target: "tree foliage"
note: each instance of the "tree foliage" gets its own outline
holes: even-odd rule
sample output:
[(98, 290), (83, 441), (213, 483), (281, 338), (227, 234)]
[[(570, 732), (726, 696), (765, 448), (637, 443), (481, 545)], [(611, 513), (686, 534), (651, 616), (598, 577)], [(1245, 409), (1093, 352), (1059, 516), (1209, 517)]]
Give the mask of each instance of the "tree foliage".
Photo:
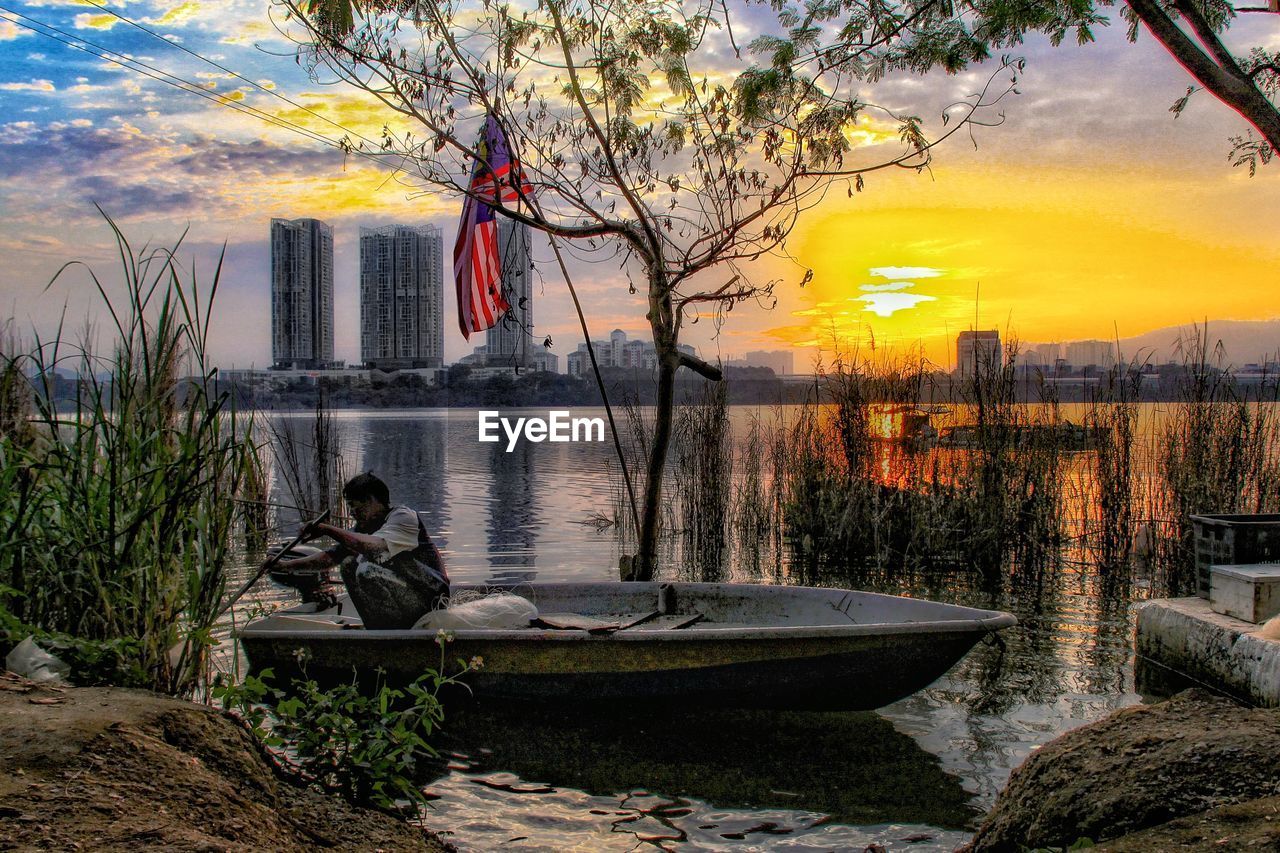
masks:
[[(990, 57), (990, 50), (1016, 46), (1030, 32), (1045, 33), (1055, 47), (1069, 38), (1082, 45), (1094, 40), (1096, 28), (1109, 25), (1114, 0), (971, 0), (955, 3), (938, 0), (914, 0), (886, 6), (855, 0), (810, 0), (805, 18), (809, 28), (840, 27), (840, 43), (830, 47), (821, 60), (841, 63), (873, 80), (890, 69), (922, 72), (937, 66), (953, 72)], [(1239, 4), (1218, 0), (1128, 0), (1118, 9), (1132, 43), (1144, 28), (1197, 82), (1170, 107), (1175, 116), (1183, 111), (1196, 91), (1205, 90), (1241, 115), (1253, 129), (1232, 139), (1231, 159), (1235, 165), (1247, 165), (1252, 174), (1280, 149), (1280, 109), (1277, 105), (1277, 89), (1280, 85), (1280, 53), (1259, 46), (1241, 51), (1227, 47), (1227, 32), (1243, 13), (1280, 13), (1277, 0), (1246, 0)], [(793, 42), (770, 45), (775, 57), (789, 58)], [(895, 27), (901, 35), (896, 42), (877, 45)]]
[[(857, 25), (833, 26), (835, 18), (854, 7), (841, 2), (734, 6), (715, 0), (546, 0), (526, 7), (494, 2), (407, 3), (402, 0), (280, 0), (303, 29), (302, 55), (318, 73), (325, 69), (371, 94), (413, 123), (414, 131), (385, 130), (376, 153), (404, 165), (416, 186), (466, 194), (474, 158), (473, 143), (487, 115), (496, 118), (534, 190), (500, 211), (551, 236), (558, 255), (563, 241), (577, 251), (609, 251), (629, 271), (631, 293), (643, 292), (658, 360), (657, 416), (646, 470), (644, 519), (640, 524), (639, 576), (652, 576), (662, 480), (670, 435), (674, 375), (681, 366), (715, 379), (720, 372), (677, 345), (683, 326), (708, 316), (718, 322), (734, 307), (751, 300), (771, 307), (776, 281), (759, 279), (749, 261), (786, 251), (786, 241), (800, 215), (841, 182), (850, 196), (864, 188), (864, 174), (885, 168), (926, 169), (938, 142), (978, 124), (999, 123), (999, 102), (1013, 90), (1018, 64), (1005, 62), (980, 91), (945, 108), (938, 137), (929, 138), (923, 119), (866, 101), (861, 87), (894, 71), (962, 67), (981, 52), (980, 38), (955, 31), (956, 15), (926, 5), (919, 14), (875, 6)], [(880, 144), (855, 147), (855, 130)]]

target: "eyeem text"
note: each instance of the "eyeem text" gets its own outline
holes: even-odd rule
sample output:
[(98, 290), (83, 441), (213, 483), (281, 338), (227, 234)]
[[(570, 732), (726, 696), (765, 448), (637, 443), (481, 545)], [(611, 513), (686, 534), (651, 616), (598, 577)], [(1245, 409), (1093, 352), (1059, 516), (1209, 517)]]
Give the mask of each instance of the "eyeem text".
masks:
[(602, 418), (572, 418), (567, 410), (549, 410), (547, 418), (533, 417), (502, 417), (498, 411), (480, 410), (478, 414), (478, 440), (483, 443), (496, 443), (506, 438), (506, 452), (512, 452), (521, 438), (536, 443), (545, 441), (556, 442), (605, 441), (605, 424)]

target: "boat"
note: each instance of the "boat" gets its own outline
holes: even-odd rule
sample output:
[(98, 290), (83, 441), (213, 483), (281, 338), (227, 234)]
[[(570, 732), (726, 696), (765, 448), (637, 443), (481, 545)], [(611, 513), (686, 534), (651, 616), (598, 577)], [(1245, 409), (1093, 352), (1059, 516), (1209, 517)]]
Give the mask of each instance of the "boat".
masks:
[(306, 602), (249, 622), (238, 635), (252, 671), (271, 669), (278, 680), (302, 674), (325, 684), (369, 678), (376, 672), (390, 682), (410, 682), (428, 669), (482, 657), (483, 668), (465, 674), (464, 681), (478, 701), (513, 700), (575, 704), (596, 701), (673, 703), (688, 706), (823, 710), (868, 710), (884, 706), (928, 686), (966, 655), (977, 642), (1017, 622), (1011, 614), (917, 599), (840, 589), (752, 584), (607, 582), (599, 583), (527, 583), (512, 588), (454, 583), (453, 593), (512, 591), (536, 604), (539, 618), (524, 629), (457, 629), (443, 645), (435, 629), (365, 630), (344, 593), (334, 606)]
[[(991, 427), (991, 438), (984, 440), (995, 443), (1010, 442), (1016, 449), (1024, 449), (1036, 446), (1054, 448), (1066, 452), (1081, 452), (1091, 449), (1090, 430), (1085, 426), (1070, 422), (1062, 422), (1057, 424), (1021, 424)], [(966, 424), (940, 428), (936, 436), (936, 444), (944, 448), (975, 449), (983, 447), (984, 439), (979, 426)]]

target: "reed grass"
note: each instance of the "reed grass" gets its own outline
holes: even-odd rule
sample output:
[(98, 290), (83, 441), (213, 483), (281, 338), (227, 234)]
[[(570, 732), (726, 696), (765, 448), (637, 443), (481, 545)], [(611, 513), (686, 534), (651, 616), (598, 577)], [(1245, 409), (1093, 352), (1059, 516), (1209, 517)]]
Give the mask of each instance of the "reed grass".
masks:
[(1013, 365), (983, 364), (949, 401), (969, 424), (963, 448), (920, 450), (889, 429), (938, 394), (928, 383), (924, 359), (890, 362), (852, 357), (838, 359), (826, 376), (819, 397), (803, 408), (783, 439), (761, 444), (773, 448), (772, 464), (781, 493), (779, 523), (798, 560), (809, 566), (863, 576), (961, 568), (997, 585), (1010, 565), (1040, 572), (1055, 562), (1064, 538), (1062, 454), (1066, 451), (1060, 410), (1052, 398), (1036, 404), (1016, 404)]
[(1086, 544), (1092, 560), (1100, 575), (1107, 579), (1126, 580), (1130, 572), (1138, 530), (1138, 512), (1136, 440), (1141, 374), (1137, 365), (1122, 364), (1110, 371), (1100, 396), (1092, 401), (1085, 419), (1092, 451), (1089, 468), (1091, 488), (1081, 503), (1086, 516)]
[[(792, 567), (843, 579), (892, 581), (921, 572), (962, 571), (989, 588), (1011, 581), (1038, 584), (1075, 557), (1111, 591), (1127, 589), (1141, 563), (1152, 567), (1152, 593), (1187, 594), (1194, 583), (1191, 513), (1280, 512), (1280, 386), (1273, 379), (1250, 391), (1217, 366), (1204, 333), (1183, 343), (1178, 396), (1144, 431), (1139, 415), (1144, 365), (1123, 363), (1106, 378), (1079, 425), (1067, 422), (1051, 385), (1019, 389), (1015, 377), (1018, 354), (1016, 341), (1006, 349), (1007, 360), (978, 365), (973, 376), (950, 384), (948, 395), (929, 385), (923, 361), (878, 362), (873, 359), (839, 358), (789, 423), (754, 424), (740, 458), (730, 527), (754, 532), (740, 542), (748, 550), (771, 538), (790, 549)], [(921, 449), (908, 441), (885, 442), (881, 425), (903, 408), (945, 402), (962, 428)], [(760, 532), (764, 488), (775, 506), (768, 535)]]
[(678, 508), (685, 568), (694, 572), (699, 580), (719, 580), (724, 566), (727, 530), (732, 506), (732, 432), (728, 422), (727, 397), (723, 382), (706, 387), (697, 401), (678, 406), (675, 426), (674, 495)]
[[(236, 510), (232, 500), (245, 481), (252, 429), (215, 387), (215, 374), (206, 361), (209, 316), (220, 279), (221, 261), (207, 290), (180, 272), (174, 249), (135, 249), (109, 218), (119, 256), (125, 296), (113, 299), (92, 269), (87, 271), (102, 298), (112, 343), (110, 353), (98, 355), (86, 337), (77, 343), (37, 339), (28, 352), (7, 354), (3, 365), (5, 417), (30, 427), (0, 434), (0, 499), (5, 527), (0, 544), (0, 627), (9, 645), (34, 632), (79, 666), (78, 678), (144, 686), (175, 694), (190, 692), (200, 682), (211, 631), (222, 596)], [(78, 370), (77, 392), (63, 412), (55, 398), (56, 368)]]
[(346, 516), (342, 488), (347, 478), (337, 431), (333, 423), (332, 412), (323, 389), (319, 387), (311, 419), (287, 417), (266, 419), (269, 436), (268, 446), (298, 522), (308, 520), (328, 509), (336, 519)]
[(1178, 400), (1170, 409), (1163, 429), (1157, 434), (1155, 451), (1156, 487), (1151, 502), (1159, 516), (1166, 520), (1166, 536), (1157, 551), (1157, 568), (1166, 589), (1173, 594), (1188, 594), (1196, 589), (1193, 533), (1189, 515), (1209, 513), (1259, 513), (1280, 511), (1280, 429), (1273, 404), (1278, 400), (1275, 380), (1266, 381), (1254, 392), (1243, 390), (1233, 381), (1232, 371), (1221, 368), (1221, 348), (1210, 346), (1206, 328), (1197, 327), (1178, 341), (1185, 367), (1178, 385)]

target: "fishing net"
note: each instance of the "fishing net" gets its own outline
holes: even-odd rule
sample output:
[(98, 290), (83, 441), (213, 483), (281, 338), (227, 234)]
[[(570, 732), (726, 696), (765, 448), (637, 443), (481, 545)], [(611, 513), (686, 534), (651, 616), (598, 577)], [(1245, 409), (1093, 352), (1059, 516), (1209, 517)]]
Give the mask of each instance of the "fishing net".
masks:
[(510, 629), (527, 628), (538, 615), (538, 608), (530, 600), (508, 592), (483, 593), (478, 591), (464, 590), (449, 597), (446, 607), (429, 612), (416, 623), (415, 628), (452, 630), (475, 629)]

